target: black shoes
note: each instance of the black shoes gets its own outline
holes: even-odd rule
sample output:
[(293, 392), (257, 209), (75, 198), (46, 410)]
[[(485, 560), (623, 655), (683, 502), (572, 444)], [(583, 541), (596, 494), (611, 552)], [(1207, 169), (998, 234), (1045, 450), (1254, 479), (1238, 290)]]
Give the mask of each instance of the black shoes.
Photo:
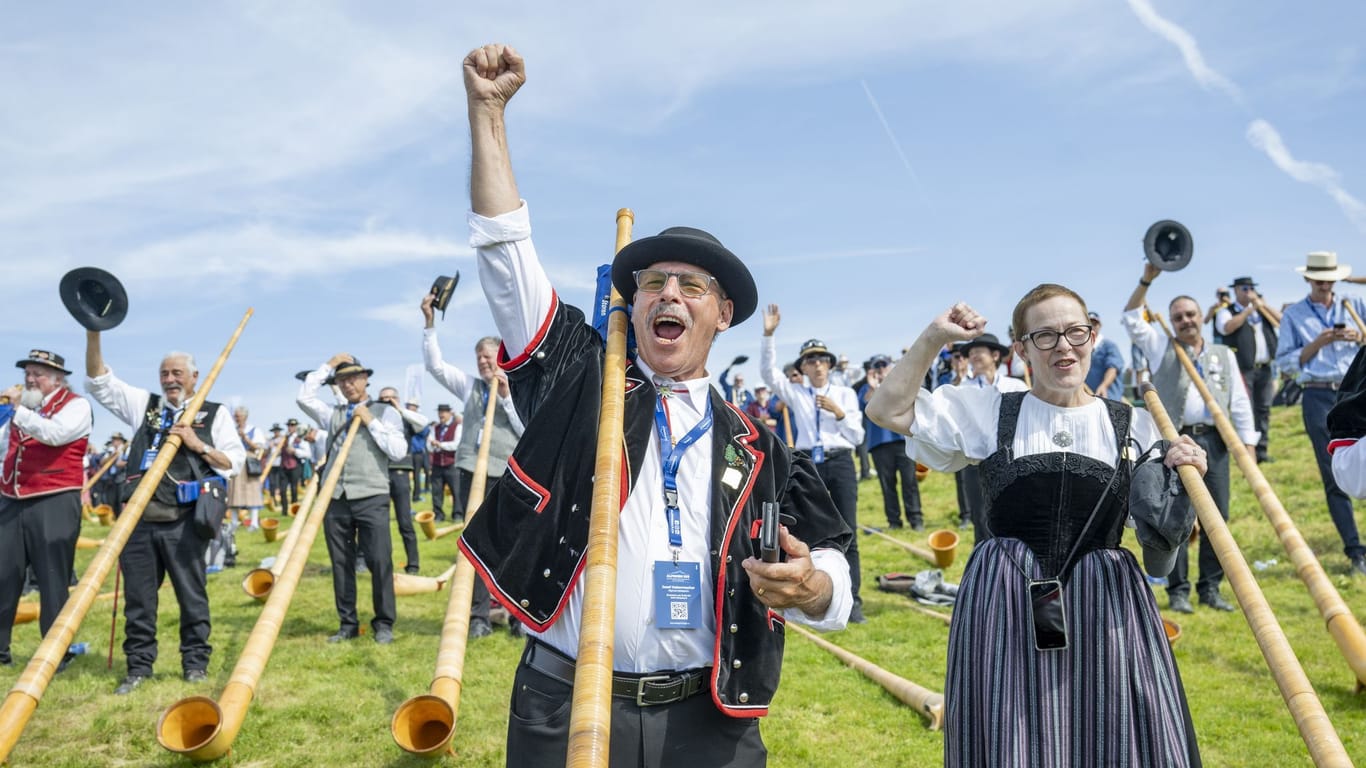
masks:
[(359, 636), (358, 630), (354, 629), (339, 629), (337, 632), (327, 638), (327, 642), (332, 643), (337, 643), (352, 640)]
[(925, 527), (922, 521), (918, 520), (910, 522), (910, 526), (913, 531), (920, 532), (924, 531)]
[(394, 641), (394, 637), (392, 629), (387, 627), (380, 628), (375, 631), (374, 639), (377, 644), (384, 645), (390, 644)]
[(143, 683), (149, 677), (144, 675), (128, 674), (114, 691), (114, 695), (126, 695), (130, 693)]
[(183, 673), (183, 678), (186, 682), (195, 683), (205, 682), (209, 679), (205, 670), (188, 670)]
[(1194, 614), (1194, 609), (1187, 595), (1178, 595), (1174, 594), (1169, 596), (1169, 608), (1172, 612), (1187, 614)]
[(62, 659), (56, 668), (55, 673), (60, 673), (64, 671), (78, 655), (78, 654), (68, 649), (64, 654)]
[(1350, 569), (1353, 575), (1360, 576), (1366, 576), (1366, 555), (1359, 554), (1351, 558), (1351, 564)]
[(854, 624), (863, 624), (868, 622), (861, 609), (861, 605), (856, 602), (850, 613), (848, 622)]
[(418, 565), (408, 564), (410, 565), (405, 565), (404, 570), (406, 574), (412, 575), (416, 575), (420, 573), (420, 569)]
[(1230, 612), (1234, 610), (1235, 606), (1224, 600), (1218, 592), (1209, 592), (1200, 595), (1199, 600), (1200, 604), (1215, 610)]
[(13, 660), (10, 653), (7, 649), (6, 651), (0, 651), (0, 666), (13, 666)]
[(473, 618), (470, 622), (468, 632), (468, 639), (475, 639), (485, 637), (492, 634), (492, 627), (488, 621), (480, 618)]

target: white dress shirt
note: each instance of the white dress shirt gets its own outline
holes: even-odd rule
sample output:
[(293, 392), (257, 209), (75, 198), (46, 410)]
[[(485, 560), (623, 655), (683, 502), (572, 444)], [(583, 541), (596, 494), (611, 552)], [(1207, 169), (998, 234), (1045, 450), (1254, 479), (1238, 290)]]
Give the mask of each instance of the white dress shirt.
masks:
[[(90, 434), (92, 423), (92, 411), (88, 400), (74, 395), (60, 411), (50, 417), (44, 417), (36, 410), (16, 404), (12, 417), (0, 426), (0, 464), (4, 461), (8, 451), (10, 430), (14, 426), (44, 445), (57, 446), (68, 444), (79, 438)], [(41, 406), (46, 406), (64, 388), (58, 388), (43, 398)]]
[[(1267, 321), (1255, 308), (1248, 316), (1244, 323), (1252, 327), (1255, 340), (1254, 364), (1261, 364), (1270, 362), (1273, 350), (1269, 349), (1265, 334), (1260, 324)], [(1235, 313), (1227, 307), (1217, 312), (1215, 318), (1215, 327), (1222, 336), (1229, 336), (1228, 326)]]
[[(382, 452), (391, 460), (398, 461), (406, 455), (408, 447), (398, 409), (389, 406), (379, 410), (379, 414), (371, 408), (372, 418), (367, 428)], [(323, 429), (329, 428), (334, 407), (324, 403), (318, 395), (326, 379), (333, 374), (333, 368), (325, 363), (317, 369), (309, 373), (300, 387), (297, 399), (298, 406)]]
[(1348, 445), (1337, 447), (1332, 451), (1331, 466), (1334, 478), (1341, 490), (1352, 497), (1360, 499), (1366, 498), (1366, 440), (1357, 440)]
[(463, 430), (463, 423), (454, 423), (455, 430), (452, 434), (452, 439), (448, 441), (441, 441), (437, 439), (436, 434), (437, 427), (444, 426), (437, 422), (432, 424), (433, 428), (428, 435), (428, 443), (429, 449), (438, 449), (443, 451), (452, 452), (457, 451), (459, 446)]
[[(616, 592), (614, 669), (637, 673), (711, 666), (716, 635), (714, 598), (715, 584), (709, 561), (712, 433), (705, 433), (684, 455), (677, 475), (682, 516), (682, 547), (678, 560), (701, 564), (702, 627), (694, 630), (660, 629), (653, 624), (653, 568), (656, 561), (672, 561), (663, 498), (663, 477), (658, 432), (654, 428), (634, 486), (620, 514)], [(532, 246), (526, 202), (517, 210), (491, 219), (470, 212), (471, 245), (477, 249), (480, 277), (493, 315), (509, 357), (516, 360), (549, 322), (556, 296)], [(852, 605), (848, 564), (839, 550), (822, 549), (812, 551), (813, 566), (829, 575), (833, 584), (832, 602), (823, 616), (811, 617), (796, 609), (784, 611), (785, 617), (821, 629), (843, 629)], [(688, 390), (665, 399), (671, 432), (678, 439), (700, 421), (710, 391), (709, 374), (703, 373), (699, 378), (679, 383)], [(585, 580), (580, 577), (559, 620), (537, 637), (572, 658), (577, 656)], [(644, 361), (636, 360), (644, 374), (654, 377)]]
[[(86, 377), (85, 388), (90, 396), (135, 431), (142, 428), (151, 394), (148, 390), (130, 385), (118, 378), (110, 368), (106, 367), (106, 373), (92, 378)], [(246, 454), (239, 437), (229, 407), (219, 406), (210, 425), (210, 433), (214, 449), (230, 459), (230, 468), (220, 468), (209, 464), (213, 471), (226, 479), (243, 470)], [(174, 408), (175, 417), (178, 421), (186, 400), (178, 408)], [(163, 407), (172, 407), (163, 395), (161, 399)]]
[[(795, 444), (796, 449), (810, 451), (818, 441), (825, 450), (840, 449), (851, 449), (864, 443), (864, 431), (861, 411), (856, 393), (849, 387), (831, 383), (820, 389), (788, 381), (777, 364), (775, 336), (764, 336), (761, 348), (760, 372), (765, 384), (789, 406), (791, 422), (797, 433)], [(816, 395), (823, 395), (834, 401), (845, 414), (844, 419), (837, 419), (831, 412), (818, 409), (815, 404)]]
[[(424, 328), (423, 356), (425, 368), (434, 378), (463, 403), (473, 394), (476, 378), (470, 376), (457, 367), (444, 361), (440, 348), (435, 328)], [(519, 437), (523, 434), (525, 427), (517, 412), (513, 400), (509, 393), (509, 397), (499, 397), (499, 405), (508, 417), (514, 436)]]

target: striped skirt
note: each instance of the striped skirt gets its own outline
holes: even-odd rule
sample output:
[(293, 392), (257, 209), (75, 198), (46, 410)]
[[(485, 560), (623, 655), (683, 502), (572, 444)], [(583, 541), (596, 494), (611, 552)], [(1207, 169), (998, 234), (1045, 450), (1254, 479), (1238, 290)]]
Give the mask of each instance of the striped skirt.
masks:
[(1101, 549), (1080, 556), (1063, 591), (1068, 640), (1066, 650), (1040, 651), (1035, 648), (1027, 577), (1042, 578), (1030, 549), (1018, 539), (991, 539), (975, 548), (962, 580), (950, 633), (946, 683), (945, 766), (1071, 766), (1193, 766), (1199, 763), (1184, 693), (1154, 599), (1132, 554), (1122, 549)]

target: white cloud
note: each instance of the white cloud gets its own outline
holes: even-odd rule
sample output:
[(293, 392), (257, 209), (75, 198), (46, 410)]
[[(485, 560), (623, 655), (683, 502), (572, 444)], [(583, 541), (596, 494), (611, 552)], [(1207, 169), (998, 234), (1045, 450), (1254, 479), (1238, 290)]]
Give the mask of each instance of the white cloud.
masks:
[(1236, 100), (1241, 100), (1240, 91), (1234, 83), (1216, 70), (1207, 63), (1194, 37), (1182, 27), (1159, 15), (1148, 0), (1128, 0), (1128, 4), (1133, 12), (1146, 27), (1177, 47), (1189, 72), (1205, 90), (1220, 90)]
[(1344, 213), (1361, 231), (1366, 232), (1366, 204), (1346, 191), (1342, 186), (1339, 173), (1332, 167), (1326, 164), (1299, 160), (1293, 157), (1276, 129), (1265, 120), (1258, 119), (1249, 124), (1246, 135), (1250, 144), (1264, 153), (1278, 168), (1297, 181), (1315, 186), (1327, 193), (1338, 205)]

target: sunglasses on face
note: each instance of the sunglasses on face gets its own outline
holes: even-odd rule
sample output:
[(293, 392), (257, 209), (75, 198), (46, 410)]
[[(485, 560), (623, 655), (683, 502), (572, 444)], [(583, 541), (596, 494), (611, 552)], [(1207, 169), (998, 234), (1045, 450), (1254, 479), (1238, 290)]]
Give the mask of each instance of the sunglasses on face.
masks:
[(697, 298), (709, 293), (715, 284), (719, 289), (719, 284), (714, 277), (698, 272), (672, 272), (655, 269), (643, 269), (633, 272), (638, 290), (648, 293), (659, 293), (663, 291), (671, 277), (677, 280), (679, 292), (687, 298)]
[(1066, 339), (1071, 347), (1080, 347), (1092, 339), (1093, 327), (1089, 324), (1079, 324), (1066, 328), (1060, 332), (1052, 329), (1045, 329), (1037, 330), (1022, 336), (1021, 341), (1029, 340), (1039, 351), (1049, 351), (1057, 347), (1061, 339)]

